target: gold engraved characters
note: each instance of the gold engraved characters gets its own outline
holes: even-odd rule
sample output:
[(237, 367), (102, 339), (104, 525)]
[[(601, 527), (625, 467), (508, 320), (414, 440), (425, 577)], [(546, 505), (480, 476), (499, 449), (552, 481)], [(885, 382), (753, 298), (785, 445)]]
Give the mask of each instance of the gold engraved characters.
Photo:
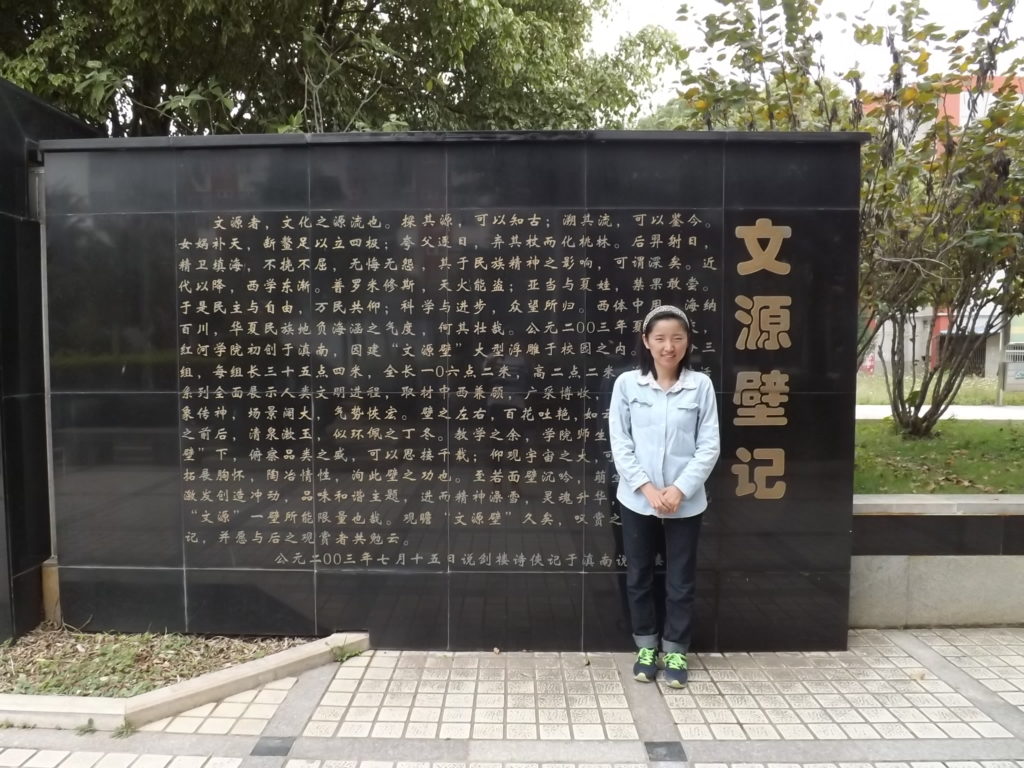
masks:
[(781, 448), (758, 448), (751, 451), (743, 447), (736, 449), (736, 456), (740, 461), (731, 468), (732, 473), (737, 476), (736, 496), (742, 496), (753, 494), (756, 499), (774, 500), (781, 499), (785, 494), (787, 485), (785, 481), (780, 479), (785, 476), (785, 451)]
[[(736, 228), (736, 236), (743, 240), (750, 258), (748, 262), (742, 262), (737, 265), (737, 270), (740, 275), (748, 275), (764, 270), (780, 275), (789, 275), (791, 265), (777, 261), (783, 240), (791, 237), (792, 231), (789, 226), (774, 226), (770, 218), (757, 219), (754, 226), (740, 226)], [(762, 247), (761, 240), (767, 240), (767, 244)]]
[[(188, 567), (508, 569), (623, 568), (609, 529), (621, 523), (608, 504), (608, 479), (598, 467), (607, 439), (597, 394), (629, 355), (633, 334), (627, 318), (645, 312), (655, 292), (672, 293), (697, 318), (729, 314), (721, 295), (721, 233), (691, 210), (489, 210), (279, 211), (201, 215), (175, 234), (180, 449)], [(704, 336), (704, 364), (717, 355), (718, 334)], [(588, 552), (571, 543), (583, 528), (603, 533), (588, 540)]]
[(789, 306), (793, 303), (791, 296), (756, 296), (752, 298), (740, 294), (735, 300), (740, 309), (736, 311), (735, 316), (743, 325), (736, 344), (736, 349), (749, 350), (777, 350), (791, 347)]
[[(792, 348), (790, 309), (793, 303), (792, 295), (748, 295), (739, 292), (734, 298), (737, 308), (734, 315), (739, 324), (735, 347), (740, 351), (774, 352)], [(789, 374), (774, 367), (770, 372), (746, 370), (737, 372), (733, 404), (736, 408), (732, 423), (738, 427), (760, 428), (785, 427), (789, 422), (785, 407), (789, 400)], [(785, 476), (786, 457), (784, 448), (754, 448), (738, 447), (735, 454), (738, 461), (731, 466), (731, 473), (737, 477), (736, 497), (752, 496), (761, 500), (777, 500), (784, 497), (787, 487)], [(753, 225), (743, 225), (735, 227), (735, 234), (743, 243), (748, 259), (737, 261), (736, 271), (742, 278), (764, 271), (784, 278), (791, 273), (792, 265), (781, 260), (783, 243), (792, 237), (792, 227), (774, 224), (770, 218), (758, 218)]]
[(733, 424), (739, 426), (785, 426), (788, 422), (783, 405), (789, 400), (789, 375), (775, 369), (768, 373), (753, 371), (742, 371), (737, 374), (733, 403), (737, 406)]

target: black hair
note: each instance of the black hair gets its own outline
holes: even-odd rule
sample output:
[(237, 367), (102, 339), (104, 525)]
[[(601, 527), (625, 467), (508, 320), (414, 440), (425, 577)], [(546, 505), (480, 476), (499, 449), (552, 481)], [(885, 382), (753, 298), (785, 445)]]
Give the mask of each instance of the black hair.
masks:
[(671, 311), (656, 313), (641, 330), (638, 340), (638, 356), (641, 374), (653, 373), (656, 377), (656, 371), (652, 354), (644, 343), (644, 339), (649, 333), (650, 328), (659, 320), (668, 318), (677, 320), (682, 324), (687, 336), (687, 347), (680, 362), (676, 373), (677, 378), (681, 376), (684, 370), (689, 369), (694, 338), (692, 329), (687, 319)]

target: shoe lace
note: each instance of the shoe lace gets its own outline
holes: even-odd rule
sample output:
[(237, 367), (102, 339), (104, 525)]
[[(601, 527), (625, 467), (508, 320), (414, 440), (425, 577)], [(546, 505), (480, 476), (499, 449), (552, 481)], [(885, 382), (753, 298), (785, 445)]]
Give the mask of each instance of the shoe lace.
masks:
[(637, 662), (646, 665), (653, 665), (655, 662), (655, 650), (650, 648), (640, 648), (637, 653)]
[(664, 656), (666, 668), (674, 670), (681, 670), (687, 668), (687, 661), (685, 655), (680, 653), (668, 653)]

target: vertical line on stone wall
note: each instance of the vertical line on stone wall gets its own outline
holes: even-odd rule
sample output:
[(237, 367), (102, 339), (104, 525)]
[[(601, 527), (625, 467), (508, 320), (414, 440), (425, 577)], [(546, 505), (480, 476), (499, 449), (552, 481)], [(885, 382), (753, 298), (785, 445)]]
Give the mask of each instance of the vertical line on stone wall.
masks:
[[(445, 448), (447, 452), (446, 460), (448, 471), (448, 498), (446, 504), (445, 527), (446, 540), (445, 563), (443, 573), (445, 577), (445, 617), (446, 625), (445, 646), (447, 650), (452, 650), (452, 608), (451, 604), (452, 582), (452, 571), (449, 559), (451, 552), (451, 501), (454, 473), (451, 450), (451, 418), (446, 420), (446, 439)], [(451, 213), (449, 201), (449, 163), (448, 142), (442, 142), (442, 180), (444, 213), (447, 215)], [(445, 384), (448, 391), (445, 396), (445, 407), (451, 407), (451, 395), (449, 383), (451, 364), (449, 360), (445, 376)], [(451, 332), (449, 326), (445, 344), (451, 345)], [(450, 308), (445, 318), (445, 325), (448, 326)]]
[(41, 332), (43, 381), (44, 427), (45, 432), (47, 487), (49, 522), (50, 557), (58, 557), (55, 499), (52, 426), (48, 306), (47, 257), (45, 189), (45, 172), (43, 168), (34, 168), (29, 171), (37, 180), (35, 197), (37, 202), (36, 217), (39, 223), (40, 268)]
[[(184, 501), (184, 475), (181, 419), (182, 407), (180, 374), (181, 370), (181, 342), (180, 335), (181, 325), (179, 315), (179, 291), (177, 245), (179, 241), (179, 223), (182, 213), (179, 207), (178, 193), (180, 166), (180, 162), (175, 162), (174, 166), (172, 200), (173, 217), (172, 267), (174, 275), (174, 302), (173, 313), (175, 327), (177, 396), (177, 412), (175, 416), (175, 422), (178, 435), (178, 504), (180, 521), (181, 571), (183, 598), (182, 606), (184, 629), (186, 633), (190, 630), (187, 567), (186, 523)], [(179, 151), (171, 150), (173, 159), (179, 158)]]
[[(310, 402), (311, 436), (309, 448), (311, 452), (311, 478), (313, 541), (312, 569), (313, 583), (313, 634), (317, 637), (320, 633), (318, 611), (319, 561), (318, 552), (317, 507), (316, 437), (317, 431), (316, 408), (316, 399), (311, 381), (310, 386)], [(305, 149), (305, 169), (307, 185), (306, 194), (306, 214), (312, 219), (311, 164), (312, 147), (307, 138)], [(313, 274), (311, 274), (308, 289), (311, 326), (315, 327), (314, 319)]]
[[(722, 410), (725, 410), (724, 394), (726, 390), (725, 375), (725, 331), (727, 322), (725, 308), (725, 304), (728, 299), (726, 288), (727, 241), (726, 234), (727, 208), (726, 199), (728, 144), (727, 139), (720, 142), (721, 162), (720, 251), (720, 293), (722, 304), (719, 308), (719, 316), (722, 320), (718, 323), (719, 345), (719, 384), (722, 395)], [(713, 616), (712, 647), (717, 649), (719, 642), (718, 636), (721, 593), (721, 567), (720, 558), (715, 556)], [(715, 545), (721, 553), (721, 538), (719, 533)], [(723, 421), (724, 414), (720, 414), (720, 425)], [(719, 461), (725, 460), (720, 456)]]
[[(579, 647), (581, 652), (585, 651), (586, 603), (586, 582), (587, 578), (584, 562), (587, 545), (587, 527), (585, 523), (581, 527), (581, 536), (579, 540), (581, 545), (580, 558), (580, 608)], [(588, 186), (589, 188), (590, 141), (583, 140), (583, 204), (584, 214), (589, 212)], [(589, 403), (589, 395), (586, 377), (586, 370), (584, 370), (583, 391), (583, 417), (580, 422), (584, 426), (582, 453), (585, 460), (587, 453), (587, 444), (586, 415)], [(590, 497), (588, 491), (589, 475), (588, 466), (584, 459), (583, 468), (582, 491), (583, 492), (582, 513), (586, 521), (587, 501)], [(581, 295), (584, 311), (584, 329), (588, 329), (588, 298), (585, 292)], [(585, 245), (584, 262), (588, 261), (589, 249)]]

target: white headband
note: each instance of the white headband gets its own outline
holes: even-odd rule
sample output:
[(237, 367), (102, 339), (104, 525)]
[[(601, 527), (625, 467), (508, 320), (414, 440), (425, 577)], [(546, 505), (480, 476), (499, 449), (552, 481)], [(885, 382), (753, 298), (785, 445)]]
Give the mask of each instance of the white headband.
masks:
[(660, 305), (651, 310), (644, 319), (642, 326), (642, 332), (646, 334), (649, 325), (654, 318), (659, 315), (674, 316), (682, 319), (687, 328), (691, 327), (689, 321), (685, 313), (677, 307), (670, 305)]

